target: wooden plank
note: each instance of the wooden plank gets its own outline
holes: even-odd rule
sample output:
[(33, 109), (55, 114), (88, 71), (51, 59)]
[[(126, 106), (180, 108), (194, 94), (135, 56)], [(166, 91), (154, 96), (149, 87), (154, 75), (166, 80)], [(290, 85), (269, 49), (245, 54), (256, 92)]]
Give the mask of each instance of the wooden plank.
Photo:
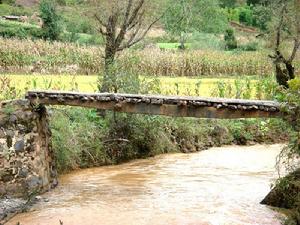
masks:
[(279, 103), (271, 101), (248, 100), (236, 99), (209, 98), (195, 97), (184, 97), (172, 96), (150, 95), (121, 94), (103, 93), (89, 93), (67, 92), (43, 91), (29, 91), (26, 96), (33, 104), (56, 105), (65, 105), (110, 110), (121, 112), (157, 115), (162, 115), (180, 117), (214, 118), (246, 118), (269, 117), (276, 117), (280, 116), (280, 107)]

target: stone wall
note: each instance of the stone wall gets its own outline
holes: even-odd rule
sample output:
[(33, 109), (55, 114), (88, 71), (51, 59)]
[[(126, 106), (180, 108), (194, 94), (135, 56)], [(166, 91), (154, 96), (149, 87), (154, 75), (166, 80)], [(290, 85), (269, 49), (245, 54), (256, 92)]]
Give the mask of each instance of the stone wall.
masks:
[(46, 107), (33, 108), (28, 100), (15, 100), (17, 101), (0, 102), (0, 197), (6, 196), (11, 197), (28, 197), (34, 194), (44, 192), (57, 184), (55, 167), (53, 157), (53, 153), (51, 143), (51, 132), (48, 125), (48, 117)]

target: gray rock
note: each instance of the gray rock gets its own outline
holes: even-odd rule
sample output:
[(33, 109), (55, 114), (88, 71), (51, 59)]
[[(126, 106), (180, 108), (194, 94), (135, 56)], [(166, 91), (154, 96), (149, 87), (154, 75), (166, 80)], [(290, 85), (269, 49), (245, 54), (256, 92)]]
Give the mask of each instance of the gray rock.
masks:
[(21, 178), (26, 178), (28, 176), (29, 172), (27, 168), (21, 168), (19, 171), (18, 176)]
[(2, 221), (4, 219), (8, 219), (12, 216), (17, 212), (21, 212), (23, 207), (26, 205), (26, 200), (13, 198), (0, 198), (0, 221)]
[(24, 151), (25, 147), (25, 143), (23, 139), (22, 140), (18, 140), (14, 145), (14, 148), (17, 153), (20, 152)]
[(40, 178), (35, 176), (33, 176), (27, 179), (27, 186), (30, 191), (34, 191), (34, 190), (39, 188), (42, 184), (42, 182)]
[(18, 119), (16, 115), (11, 115), (9, 118), (9, 122), (12, 123), (16, 123), (17, 119)]
[(5, 138), (6, 136), (6, 135), (4, 131), (5, 130), (0, 129), (0, 138)]
[(12, 138), (14, 137), (15, 133), (13, 130), (7, 130), (6, 132), (6, 136), (8, 136)]

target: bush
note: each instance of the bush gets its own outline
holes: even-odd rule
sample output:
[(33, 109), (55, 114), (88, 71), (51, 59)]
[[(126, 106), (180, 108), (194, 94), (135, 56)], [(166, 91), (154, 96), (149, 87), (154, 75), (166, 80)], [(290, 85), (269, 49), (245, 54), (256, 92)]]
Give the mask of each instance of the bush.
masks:
[(79, 168), (98, 166), (119, 163), (133, 159), (150, 157), (159, 154), (174, 152), (194, 152), (203, 150), (213, 146), (218, 146), (232, 144), (247, 144), (250, 142), (269, 142), (271, 143), (280, 141), (285, 132), (285, 125), (279, 120), (274, 119), (265, 121), (253, 119), (247, 120), (206, 120), (186, 118), (178, 118), (174, 119), (165, 117), (114, 113), (107, 113), (106, 118), (98, 117), (96, 110), (65, 107), (52, 108), (52, 116), (50, 122), (53, 135), (53, 147), (55, 154), (58, 168), (60, 173)]
[(266, 7), (261, 5), (258, 5), (254, 7), (253, 12), (253, 16), (254, 22), (253, 20), (253, 25), (259, 28), (264, 31), (266, 31), (271, 20), (272, 10), (270, 7)]
[(33, 25), (16, 22), (6, 21), (0, 21), (0, 36), (7, 38), (11, 38), (15, 37), (21, 39), (29, 38), (36, 39), (43, 37), (41, 29), (38, 27)]
[(227, 29), (225, 33), (224, 39), (225, 41), (227, 51), (228, 50), (232, 50), (237, 48), (237, 41), (234, 34), (234, 30), (232, 29)]
[(300, 91), (300, 78), (296, 78), (292, 80), (291, 80), (288, 82), (289, 86), (290, 89), (295, 92)]
[(42, 29), (44, 34), (44, 38), (47, 39), (54, 40), (58, 40), (59, 35), (61, 31), (60, 25), (59, 24), (60, 18), (56, 11), (56, 8), (54, 2), (49, 0), (42, 0), (40, 3), (40, 17), (41, 17), (43, 21), (43, 25)]
[(243, 7), (242, 7), (238, 10), (240, 11), (239, 14), (239, 20), (240, 22), (245, 24), (249, 26), (252, 26), (254, 21), (253, 15), (253, 11), (251, 7), (247, 6)]
[(4, 3), (2, 4), (0, 4), (0, 16), (14, 15), (17, 16), (31, 15), (32, 13), (32, 9), (28, 8), (18, 7), (14, 6)]
[(242, 51), (257, 51), (259, 49), (259, 45), (258, 42), (250, 42), (246, 44), (239, 47)]
[(210, 49), (217, 50), (224, 50), (225, 48), (224, 44), (217, 35), (204, 33), (200, 33), (196, 32), (197, 33), (193, 33), (192, 37), (189, 40), (190, 43), (191, 41), (191, 48), (193, 49), (197, 49), (212, 50)]

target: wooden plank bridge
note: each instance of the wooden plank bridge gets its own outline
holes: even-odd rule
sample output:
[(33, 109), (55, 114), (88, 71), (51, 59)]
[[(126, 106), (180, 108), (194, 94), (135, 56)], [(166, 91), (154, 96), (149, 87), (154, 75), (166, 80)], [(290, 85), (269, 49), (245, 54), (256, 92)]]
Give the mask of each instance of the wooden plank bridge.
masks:
[(261, 118), (278, 117), (281, 115), (280, 110), (280, 104), (274, 101), (247, 100), (235, 99), (212, 98), (192, 97), (165, 96), (153, 95), (120, 94), (104, 93), (87, 93), (67, 92), (45, 91), (30, 91), (26, 94), (26, 98), (29, 99), (32, 104), (74, 106), (107, 110), (119, 112), (155, 115), (161, 115), (177, 117), (215, 118), (222, 119), (253, 118)]

